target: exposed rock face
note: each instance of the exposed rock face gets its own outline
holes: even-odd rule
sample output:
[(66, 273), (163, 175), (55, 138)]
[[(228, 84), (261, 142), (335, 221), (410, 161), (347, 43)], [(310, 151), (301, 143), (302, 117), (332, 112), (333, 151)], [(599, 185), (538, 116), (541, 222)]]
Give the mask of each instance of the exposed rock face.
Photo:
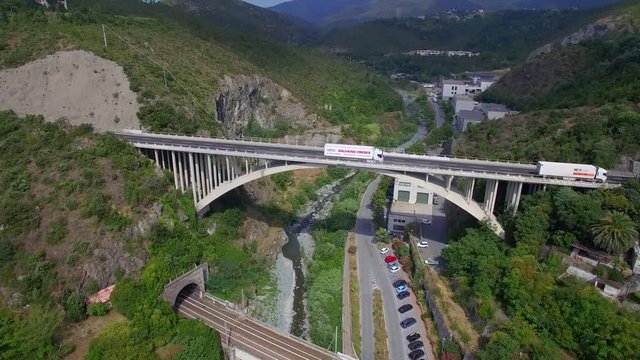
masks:
[(555, 49), (577, 44), (586, 41), (601, 38), (610, 35), (627, 33), (633, 31), (637, 28), (637, 24), (635, 24), (633, 19), (627, 15), (622, 16), (612, 16), (600, 19), (594, 23), (580, 29), (557, 42), (547, 44), (535, 50), (529, 55), (528, 60), (531, 60), (542, 54), (551, 52)]
[(123, 275), (130, 277), (136, 277), (146, 262), (146, 255), (142, 251), (138, 254), (133, 255), (125, 250), (123, 242), (113, 242), (94, 249), (92, 255), (94, 260), (83, 265), (84, 276), (85, 282), (95, 280), (101, 288), (111, 285), (117, 280), (115, 274), (118, 269), (122, 270)]
[(292, 127), (305, 129), (317, 127), (319, 119), (317, 115), (308, 113), (303, 105), (285, 89), (268, 79), (257, 76), (238, 75), (234, 77), (225, 76), (221, 81), (220, 91), (215, 97), (215, 106), (218, 120), (222, 123), (225, 134), (228, 138), (242, 138), (245, 129), (251, 121), (257, 126), (263, 129), (273, 129), (278, 122), (284, 122)]

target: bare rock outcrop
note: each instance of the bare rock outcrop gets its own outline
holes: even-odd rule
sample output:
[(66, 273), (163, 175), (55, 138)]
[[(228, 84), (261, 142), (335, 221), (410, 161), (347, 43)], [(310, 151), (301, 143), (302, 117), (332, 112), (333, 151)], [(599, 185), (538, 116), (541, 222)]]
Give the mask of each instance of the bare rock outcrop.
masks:
[(318, 127), (319, 117), (315, 114), (310, 114), (301, 102), (290, 94), (288, 90), (268, 79), (258, 76), (237, 75), (233, 77), (226, 76), (221, 80), (219, 92), (214, 98), (217, 117), (223, 126), (226, 137), (235, 139), (240, 138), (244, 135), (244, 131), (250, 124), (266, 130), (273, 129), (280, 123), (285, 123), (291, 127), (306, 129)]
[(606, 36), (626, 33), (637, 30), (638, 25), (630, 15), (622, 15), (620, 16), (611, 16), (600, 19), (594, 23), (588, 25), (569, 35), (558, 41), (546, 44), (533, 51), (529, 56), (527, 60), (532, 60), (540, 55), (552, 52), (557, 49), (591, 40), (602, 38)]

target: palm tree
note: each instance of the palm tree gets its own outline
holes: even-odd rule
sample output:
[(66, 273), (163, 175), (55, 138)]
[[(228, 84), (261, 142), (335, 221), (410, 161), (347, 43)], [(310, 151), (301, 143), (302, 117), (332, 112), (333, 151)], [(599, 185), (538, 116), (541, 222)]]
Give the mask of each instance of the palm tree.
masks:
[(595, 224), (591, 229), (594, 236), (593, 242), (601, 248), (612, 254), (617, 255), (631, 248), (634, 244), (638, 237), (638, 232), (635, 228), (636, 225), (627, 214), (617, 211), (610, 212), (599, 220), (599, 223)]

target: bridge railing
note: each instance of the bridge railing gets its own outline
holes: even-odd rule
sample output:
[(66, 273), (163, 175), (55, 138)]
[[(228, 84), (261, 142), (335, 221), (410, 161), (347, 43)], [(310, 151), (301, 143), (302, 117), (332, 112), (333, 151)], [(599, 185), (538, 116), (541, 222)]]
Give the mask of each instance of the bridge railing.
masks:
[[(240, 139), (231, 139), (213, 138), (209, 136), (199, 135), (189, 135), (167, 132), (143, 132), (142, 135), (155, 135), (153, 134), (172, 136), (187, 137), (211, 140), (228, 140), (245, 141), (250, 142), (289, 145), (312, 146), (318, 146), (312, 144), (304, 139), (284, 136), (284, 138), (274, 138), (254, 137), (244, 136)], [(512, 165), (525, 165), (530, 166), (536, 164), (529, 162), (522, 162), (511, 160), (500, 160), (475, 157), (456, 157), (449, 155), (432, 155), (430, 156), (441, 158), (446, 158), (454, 160), (459, 160), (480, 161), (493, 163), (495, 164), (500, 163)], [(408, 155), (409, 156), (429, 156), (431, 155), (408, 152), (404, 149), (391, 148), (387, 147), (381, 147), (385, 152)]]

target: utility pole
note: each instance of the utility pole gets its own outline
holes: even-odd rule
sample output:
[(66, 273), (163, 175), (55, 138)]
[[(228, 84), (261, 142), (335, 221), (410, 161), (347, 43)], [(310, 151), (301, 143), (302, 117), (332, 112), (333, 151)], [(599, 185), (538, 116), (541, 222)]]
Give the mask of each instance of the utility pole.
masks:
[(105, 26), (106, 25), (102, 24), (102, 28), (104, 44), (104, 47), (106, 50), (107, 46), (107, 42)]

